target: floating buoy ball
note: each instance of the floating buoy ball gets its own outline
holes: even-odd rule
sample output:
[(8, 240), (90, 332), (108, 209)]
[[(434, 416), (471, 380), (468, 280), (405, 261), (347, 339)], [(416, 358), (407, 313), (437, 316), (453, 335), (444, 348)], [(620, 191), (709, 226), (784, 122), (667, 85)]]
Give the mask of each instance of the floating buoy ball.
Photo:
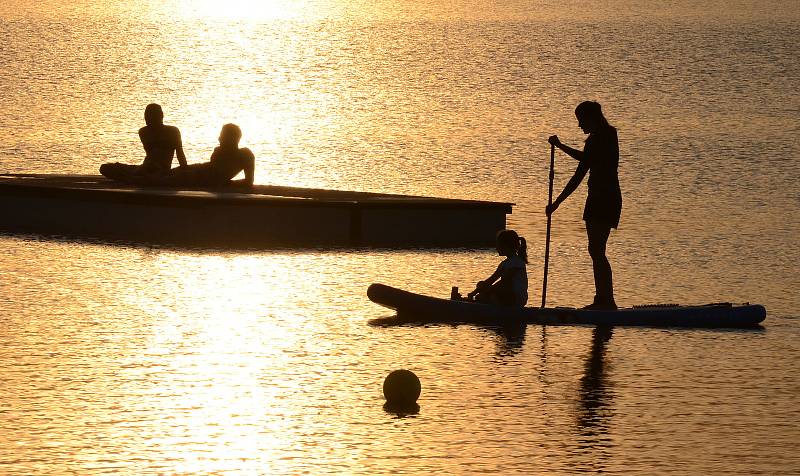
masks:
[(383, 393), (388, 403), (394, 405), (411, 405), (415, 404), (421, 392), (421, 384), (419, 379), (413, 372), (403, 369), (392, 371), (386, 378), (383, 385)]

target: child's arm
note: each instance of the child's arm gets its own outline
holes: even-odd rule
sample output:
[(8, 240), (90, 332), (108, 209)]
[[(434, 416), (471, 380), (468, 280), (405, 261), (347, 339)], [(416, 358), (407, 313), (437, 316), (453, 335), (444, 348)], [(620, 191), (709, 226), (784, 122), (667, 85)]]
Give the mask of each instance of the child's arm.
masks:
[(514, 275), (518, 272), (519, 268), (510, 268), (505, 270), (499, 275), (499, 279), (495, 281), (489, 282), (488, 280), (483, 282), (483, 290), (490, 288), (495, 288), (501, 285), (501, 283), (509, 283), (512, 279)]
[(516, 267), (514, 268), (509, 268), (505, 269), (501, 275), (499, 280), (495, 285), (499, 284), (500, 281), (510, 281), (513, 277), (520, 269), (521, 268)]
[(480, 281), (476, 284), (475, 290), (469, 293), (468, 296), (470, 298), (487, 288), (492, 286), (501, 276), (500, 266), (498, 264), (498, 267), (492, 275), (488, 278), (486, 280)]

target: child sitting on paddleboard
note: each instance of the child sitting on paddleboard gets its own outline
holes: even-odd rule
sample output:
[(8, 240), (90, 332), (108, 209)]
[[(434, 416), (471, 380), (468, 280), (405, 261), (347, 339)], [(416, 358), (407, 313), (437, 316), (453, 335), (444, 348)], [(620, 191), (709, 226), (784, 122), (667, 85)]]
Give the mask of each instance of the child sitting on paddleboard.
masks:
[(513, 230), (502, 230), (497, 234), (496, 245), (498, 254), (506, 257), (498, 266), (495, 272), (486, 280), (478, 282), (474, 291), (468, 294), (468, 299), (486, 303), (490, 303), (508, 306), (522, 307), (526, 304), (528, 297), (527, 289), (528, 285), (526, 268), (527, 258), (526, 241)]

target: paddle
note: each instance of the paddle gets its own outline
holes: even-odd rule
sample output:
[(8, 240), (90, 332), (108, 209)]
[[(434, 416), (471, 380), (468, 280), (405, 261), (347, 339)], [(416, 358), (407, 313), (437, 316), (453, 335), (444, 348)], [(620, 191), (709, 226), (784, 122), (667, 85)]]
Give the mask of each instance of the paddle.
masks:
[[(547, 215), (546, 241), (544, 265), (544, 273), (543, 282), (542, 301), (541, 308), (544, 308), (546, 303), (547, 278), (548, 274), (551, 225), (551, 219), (552, 213)], [(550, 164), (549, 185), (548, 206), (552, 204), (553, 187), (554, 177), (554, 166), (555, 146), (551, 144)]]

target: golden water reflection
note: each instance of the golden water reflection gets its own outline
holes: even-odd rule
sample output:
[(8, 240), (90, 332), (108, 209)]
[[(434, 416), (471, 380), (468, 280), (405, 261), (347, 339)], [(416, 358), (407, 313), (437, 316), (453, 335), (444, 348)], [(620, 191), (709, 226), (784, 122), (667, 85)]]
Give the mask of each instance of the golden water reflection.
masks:
[(190, 18), (195, 17), (225, 21), (235, 20), (240, 21), (260, 22), (295, 18), (301, 15), (303, 11), (314, 5), (315, 2), (307, 0), (180, 0), (174, 7), (181, 15)]
[[(250, 2), (6, 0), (0, 3), (0, 80), (4, 127), (0, 128), (0, 156), (6, 172), (95, 173), (104, 161), (139, 162), (142, 152), (136, 135), (145, 103), (162, 102), (169, 123), (180, 126), (190, 161), (208, 160), (222, 122), (237, 122), (258, 158), (257, 182), (514, 201), (510, 222), (531, 244), (530, 294), (534, 303), (540, 291), (549, 134), (557, 133), (574, 146), (584, 141), (571, 111), (580, 99), (598, 99), (621, 134), (624, 206), (622, 227), (611, 235), (610, 250), (620, 302), (749, 300), (767, 304), (770, 314), (766, 333), (619, 329), (602, 346), (588, 328), (527, 328), (523, 335), (467, 326), (378, 328), (366, 322), (391, 313), (367, 301), (366, 286), (378, 282), (445, 297), (453, 284), (467, 288), (495, 268), (499, 258), (488, 250), (322, 250), (243, 252), (165, 249), (0, 237), (0, 473), (242, 474), (517, 473), (669, 472), (679, 460), (688, 473), (778, 474), (797, 467), (798, 375), (797, 287), (796, 117), (786, 98), (795, 98), (797, 9), (792, 2), (607, 2), (589, 9), (583, 1), (503, 2)], [(563, 205), (554, 221), (548, 303), (573, 306), (589, 303), (593, 294), (579, 194)], [(382, 377), (398, 367), (417, 372), (423, 384), (419, 415), (398, 420), (382, 410)], [(556, 181), (563, 185), (575, 165), (559, 156)]]
[[(251, 455), (262, 454), (268, 461), (270, 452), (278, 453), (295, 445), (287, 425), (291, 425), (292, 398), (301, 383), (287, 379), (274, 383), (269, 376), (292, 366), (292, 353), (302, 332), (295, 326), (306, 324), (304, 316), (287, 313), (287, 299), (294, 295), (313, 294), (314, 287), (287, 259), (265, 260), (249, 256), (202, 257), (173, 255), (156, 261), (158, 269), (175, 280), (176, 309), (156, 316), (143, 358), (132, 370), (131, 381), (142, 382), (136, 374), (143, 371), (151, 385), (144, 401), (132, 400), (134, 411), (141, 409), (162, 422), (161, 432), (139, 442), (146, 448), (165, 448), (164, 459), (178, 462), (174, 470), (184, 473), (214, 472), (230, 470), (284, 472), (275, 456), (275, 468), (263, 468), (263, 459), (254, 460)], [(152, 376), (152, 366), (163, 367), (162, 372)], [(150, 301), (138, 303), (142, 309), (150, 309)]]
[[(533, 327), (517, 330), (466, 326), (374, 327), (366, 322), (389, 313), (366, 300), (366, 285), (377, 280), (446, 296), (450, 283), (477, 280), (498, 258), (486, 252), (462, 251), (436, 252), (437, 272), (420, 275), (433, 257), (429, 251), (322, 252), (318, 251), (241, 253), (169, 250), (28, 241), (13, 243), (2, 262), (4, 296), (0, 338), (0, 370), (3, 380), (0, 432), (6, 435), (0, 465), (22, 474), (51, 466), (87, 473), (118, 472), (132, 474), (297, 474), (374, 474), (406, 467), (418, 472), (522, 471), (532, 464), (552, 473), (623, 469), (645, 440), (650, 460), (667, 460), (685, 451), (673, 438), (647, 437), (638, 430), (645, 425), (652, 434), (698, 439), (696, 420), (648, 419), (649, 412), (679, 414), (687, 404), (699, 415), (723, 403), (739, 410), (728, 422), (748, 422), (751, 439), (773, 434), (777, 420), (793, 408), (781, 375), (738, 364), (742, 351), (759, 360), (778, 334), (615, 329), (610, 341), (588, 327)], [(384, 411), (381, 387), (385, 374), (406, 367), (419, 375), (423, 388), (418, 415), (400, 419)], [(764, 388), (776, 389), (768, 416), (757, 410)], [(705, 461), (700, 453), (691, 456), (697, 465)], [(775, 454), (789, 439), (778, 439)], [(720, 444), (710, 436), (703, 445)], [(754, 383), (741, 388), (742, 378)]]

